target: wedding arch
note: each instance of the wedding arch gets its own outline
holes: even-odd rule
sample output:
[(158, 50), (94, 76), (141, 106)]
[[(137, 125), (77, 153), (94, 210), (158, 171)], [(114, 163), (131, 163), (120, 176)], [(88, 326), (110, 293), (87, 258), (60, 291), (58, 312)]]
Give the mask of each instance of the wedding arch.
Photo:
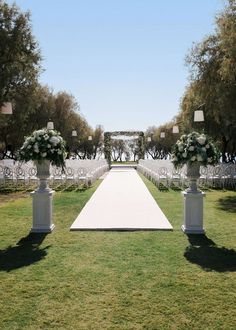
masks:
[(104, 135), (104, 151), (105, 157), (109, 164), (110, 166), (111, 162), (111, 153), (112, 149), (111, 142), (112, 138), (119, 137), (119, 136), (134, 137), (136, 136), (138, 140), (138, 159), (144, 159), (144, 152), (145, 154), (144, 145), (144, 132), (140, 131), (115, 131), (111, 132), (105, 132)]

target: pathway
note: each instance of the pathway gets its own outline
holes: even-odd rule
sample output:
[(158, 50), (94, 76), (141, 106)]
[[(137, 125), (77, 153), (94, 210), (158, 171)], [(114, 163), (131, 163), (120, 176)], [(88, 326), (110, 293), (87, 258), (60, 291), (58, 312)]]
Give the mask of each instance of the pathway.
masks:
[(70, 230), (159, 230), (172, 230), (173, 228), (153, 198), (135, 169), (131, 168), (120, 168), (118, 167), (111, 170), (100, 185), (71, 226)]

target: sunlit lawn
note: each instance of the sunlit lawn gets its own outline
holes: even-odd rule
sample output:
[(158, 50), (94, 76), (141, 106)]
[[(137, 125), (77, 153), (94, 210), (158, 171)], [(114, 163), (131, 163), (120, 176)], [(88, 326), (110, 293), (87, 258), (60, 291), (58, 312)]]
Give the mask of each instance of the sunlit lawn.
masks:
[(143, 232), (70, 232), (69, 228), (79, 212), (99, 183), (86, 191), (74, 192), (57, 192), (54, 199), (54, 216), (56, 228), (52, 234), (44, 235), (28, 236), (31, 225), (31, 201), (30, 196), (13, 200), (0, 196), (0, 223), (1, 229), (0, 252), (0, 329), (163, 329), (235, 329), (236, 320), (235, 311), (236, 286), (236, 192), (228, 191), (208, 191), (205, 200), (205, 226), (208, 237), (196, 236), (188, 237), (181, 232), (180, 227), (182, 223), (182, 199), (179, 191), (159, 191), (149, 182), (145, 180), (158, 203), (174, 227), (172, 232), (159, 231)]

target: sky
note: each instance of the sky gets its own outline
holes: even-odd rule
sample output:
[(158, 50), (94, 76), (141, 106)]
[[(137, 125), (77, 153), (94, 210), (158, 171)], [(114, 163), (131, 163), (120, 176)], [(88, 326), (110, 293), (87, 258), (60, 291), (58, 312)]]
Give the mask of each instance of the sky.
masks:
[[(224, 6), (224, 0), (14, 0), (22, 11), (30, 10), (31, 14), (32, 27), (33, 33), (39, 45), (43, 59), (42, 65), (44, 70), (40, 77), (40, 82), (52, 88), (54, 92), (65, 91), (73, 95), (76, 99), (80, 106), (80, 112), (94, 129), (98, 125), (102, 125), (106, 131), (145, 130), (151, 126), (158, 126), (170, 121), (178, 112), (181, 98), (188, 83), (188, 69), (185, 64), (185, 58), (194, 43), (199, 42), (207, 35), (213, 33), (215, 28), (215, 16)], [(6, 1), (10, 4), (14, 1)]]

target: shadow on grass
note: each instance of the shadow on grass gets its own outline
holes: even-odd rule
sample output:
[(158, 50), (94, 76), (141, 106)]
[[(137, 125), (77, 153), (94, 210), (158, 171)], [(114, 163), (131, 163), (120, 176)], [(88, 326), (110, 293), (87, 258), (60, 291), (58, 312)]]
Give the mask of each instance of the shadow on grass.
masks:
[(236, 196), (227, 196), (223, 198), (220, 198), (218, 201), (218, 208), (225, 211), (233, 213), (236, 213)]
[(228, 272), (226, 271), (232, 272), (236, 271), (236, 251), (232, 249), (231, 250), (224, 247), (219, 247), (210, 239), (205, 235), (190, 235), (189, 233), (188, 238), (190, 245), (186, 249), (184, 255), (186, 259), (190, 262), (198, 265), (207, 271)]
[(18, 242), (16, 246), (10, 246), (4, 250), (0, 250), (0, 271), (5, 271), (9, 272), (16, 269), (23, 267), (28, 266), (41, 260), (46, 257), (47, 253), (47, 249), (51, 246), (48, 246), (43, 249), (39, 248), (43, 241), (47, 235), (46, 233), (30, 233), (29, 235), (23, 238)]

